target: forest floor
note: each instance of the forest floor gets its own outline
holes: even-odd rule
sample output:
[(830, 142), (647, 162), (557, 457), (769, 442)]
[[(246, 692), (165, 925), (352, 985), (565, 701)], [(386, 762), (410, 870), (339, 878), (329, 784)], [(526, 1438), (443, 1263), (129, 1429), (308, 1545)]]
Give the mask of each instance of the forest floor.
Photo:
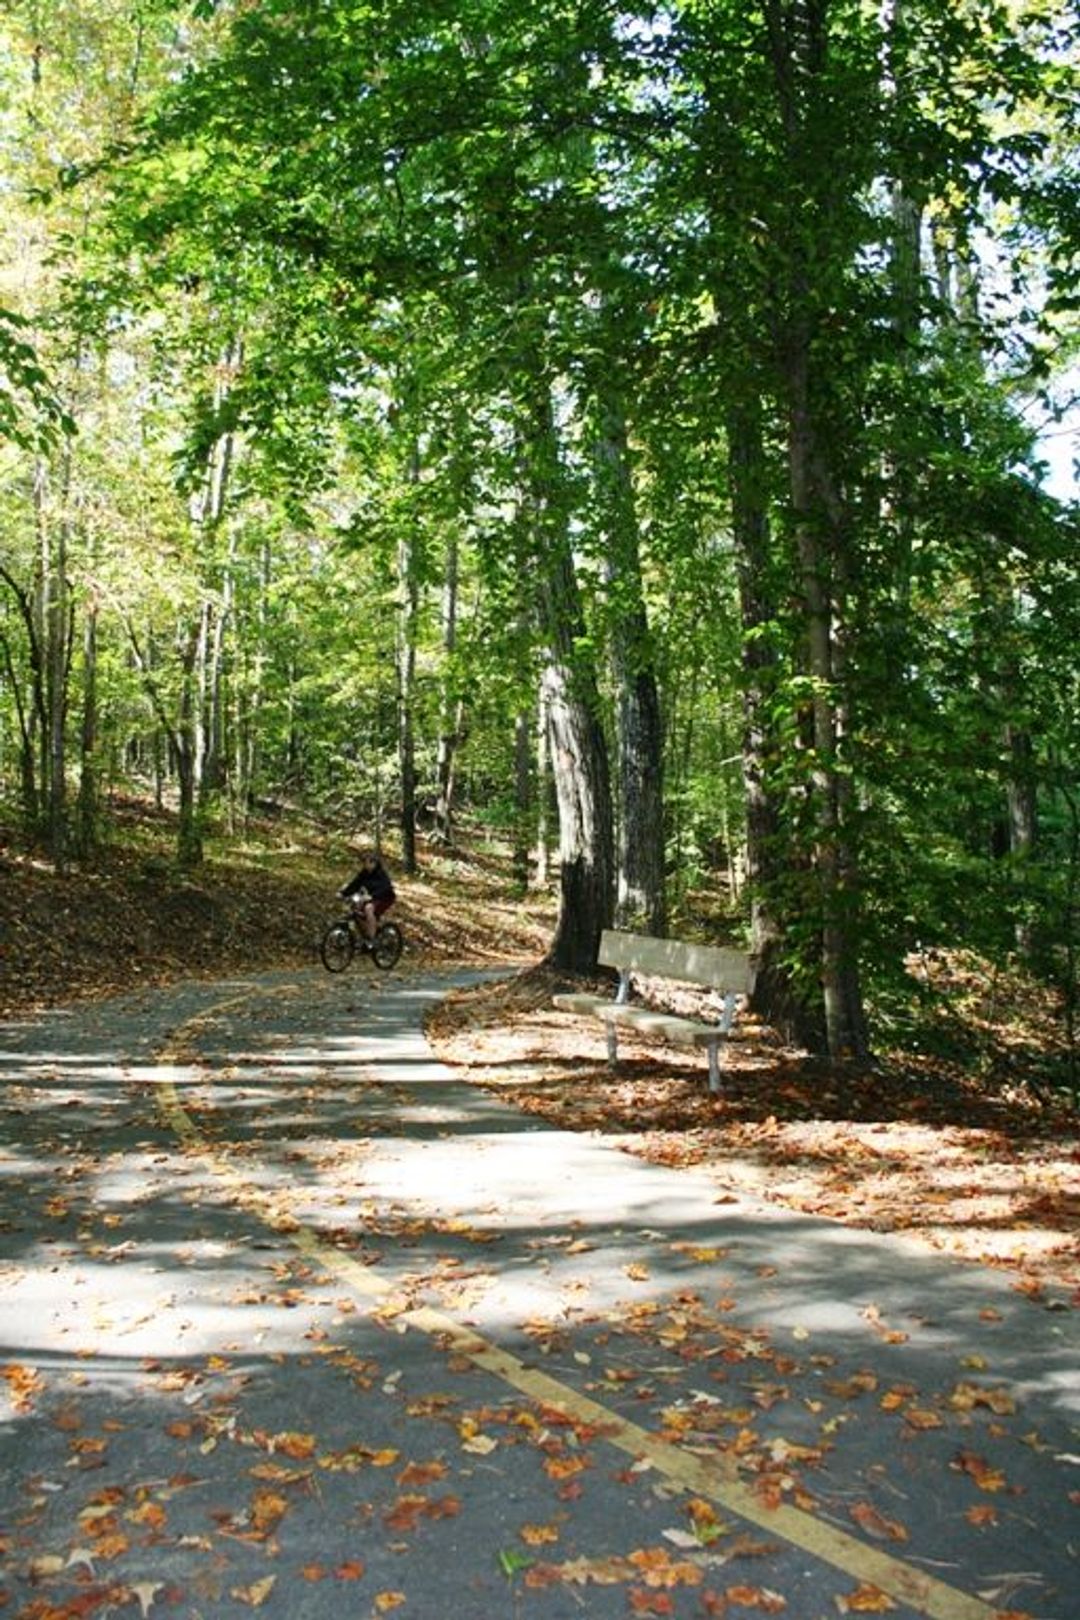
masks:
[[(746, 1021), (729, 1047), (721, 1097), (708, 1094), (703, 1055), (623, 1039), (617, 1072), (607, 1069), (600, 1026), (551, 1010), (555, 978), (541, 964), (555, 913), (548, 895), (522, 902), (511, 890), (501, 847), (481, 835), (458, 853), (422, 847), (419, 875), (400, 881), (398, 915), (409, 941), (405, 964), (507, 966), (510, 975), (450, 997), (429, 1022), (428, 1036), (440, 1058), (562, 1128), (592, 1132), (655, 1163), (698, 1166), (714, 1179), (718, 1204), (748, 1191), (773, 1203), (871, 1230), (901, 1232), (921, 1246), (1012, 1271), (1016, 1288), (1054, 1306), (1080, 1306), (1080, 1115), (1067, 1101), (1029, 1083), (1063, 1039), (1049, 997), (1030, 986), (991, 980), (971, 961), (934, 962), (954, 1048), (952, 1057), (881, 1053), (872, 1067), (838, 1070), (782, 1046), (771, 1032)], [(58, 874), (0, 838), (0, 1018), (187, 977), (220, 977), (273, 966), (314, 966), (320, 929), (335, 911), (334, 890), (352, 871), (356, 852), (290, 826), (265, 824), (183, 880), (169, 866), (171, 820), (134, 803), (124, 807), (116, 841), (94, 870)]]

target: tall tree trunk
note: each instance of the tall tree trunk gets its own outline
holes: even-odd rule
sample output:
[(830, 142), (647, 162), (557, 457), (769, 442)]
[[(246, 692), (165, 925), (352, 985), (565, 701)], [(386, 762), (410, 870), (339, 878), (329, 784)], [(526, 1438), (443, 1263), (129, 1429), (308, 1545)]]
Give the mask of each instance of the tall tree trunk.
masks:
[(205, 804), (211, 795), (223, 793), (228, 783), (228, 715), (226, 674), (228, 633), (233, 613), (234, 577), (236, 541), (234, 533), (230, 535), (220, 583), (219, 597), (212, 615), (205, 647), (203, 690), (203, 705), (205, 716), (203, 745), (204, 753), (199, 792)]
[[(191, 509), (192, 523), (199, 540), (202, 560), (203, 596), (195, 623), (180, 633), (181, 698), (172, 740), (176, 758), (180, 798), (176, 856), (182, 867), (199, 865), (203, 858), (202, 827), (210, 791), (220, 782), (221, 760), (216, 751), (215, 693), (218, 679), (215, 649), (220, 645), (224, 657), (224, 633), (221, 575), (216, 554), (229, 496), (235, 453), (235, 434), (227, 430), (218, 434), (207, 451), (201, 490)], [(244, 352), (242, 339), (231, 338), (213, 373), (213, 411), (219, 417), (225, 405)]]
[(135, 665), (158, 723), (154, 736), (158, 802), (163, 771), (160, 761), (163, 739), (175, 762), (179, 798), (176, 842), (177, 862), (184, 869), (202, 864), (203, 848), (197, 789), (197, 738), (195, 720), (198, 643), (198, 625), (188, 625), (186, 639), (179, 642), (178, 657), (181, 672), (180, 693), (175, 722), (171, 719), (168, 708), (158, 686), (152, 661), (153, 639), (148, 637), (145, 649), (131, 620), (124, 621)]
[(260, 546), (258, 564), (258, 587), (254, 618), (249, 681), (242, 685), (237, 695), (237, 710), (235, 724), (235, 798), (243, 821), (252, 807), (260, 764), (259, 750), (260, 718), (263, 706), (268, 655), (269, 618), (267, 605), (272, 576), (272, 554), (269, 540), (264, 536)]
[[(401, 798), (401, 857), (403, 870), (410, 874), (417, 870), (416, 839), (416, 783), (414, 701), (416, 658), (416, 630), (419, 605), (419, 593), (416, 536), (403, 532), (398, 545), (398, 568), (400, 596), (397, 624), (397, 726)], [(415, 480), (419, 481), (418, 459), (414, 467)]]
[[(1009, 758), (1009, 773), (1006, 787), (1009, 833), (1010, 854), (1021, 867), (1028, 867), (1036, 855), (1038, 831), (1038, 811), (1034, 762), (1034, 746), (1030, 732), (1009, 723), (1005, 729), (1005, 740)], [(1017, 919), (1015, 930), (1017, 949), (1029, 961), (1035, 949), (1035, 930), (1030, 905)]]
[(87, 603), (83, 636), (82, 707), (80, 736), (79, 787), (76, 808), (75, 838), (78, 855), (84, 860), (90, 858), (98, 847), (100, 816), (100, 774), (98, 762), (99, 734), (98, 693), (98, 630), (99, 606), (95, 596)]
[(198, 787), (199, 765), (197, 670), (199, 633), (196, 627), (181, 651), (181, 695), (176, 727), (172, 734), (178, 780), (177, 860), (182, 869), (188, 869), (201, 865), (203, 859), (202, 820), (200, 812)]
[(547, 711), (560, 831), (560, 905), (555, 935), (546, 959), (553, 967), (585, 973), (595, 969), (601, 932), (612, 923), (614, 892), (614, 847), (608, 753), (602, 727), (595, 667), (587, 645), (561, 486), (561, 471), (549, 393), (541, 378), (534, 377), (522, 448), (530, 517), (534, 526), (539, 567), (537, 605), (543, 660), (542, 687)]
[(450, 846), (453, 842), (453, 801), (454, 767), (464, 708), (455, 691), (454, 662), (457, 639), (459, 574), (459, 541), (456, 527), (452, 525), (446, 547), (441, 616), (442, 622), (443, 675), (440, 702), (440, 719), (436, 755), (436, 792), (433, 833), (440, 842)]
[(811, 697), (813, 757), (811, 773), (815, 826), (814, 858), (821, 912), (821, 975), (827, 1046), (832, 1058), (866, 1056), (867, 1038), (853, 936), (855, 894), (852, 883), (854, 860), (841, 814), (840, 725), (834, 648), (836, 632), (834, 597), (839, 561), (834, 552), (840, 540), (827, 513), (818, 475), (818, 456), (810, 392), (808, 334), (796, 328), (788, 355), (787, 381), (789, 388), (788, 453), (792, 511), (801, 577), (801, 596)]
[(45, 705), (43, 689), (40, 635), (33, 595), (23, 587), (9, 570), (0, 565), (0, 577), (12, 591), (24, 629), (27, 644), (28, 684), (25, 693), (22, 679), (17, 670), (13, 650), (7, 638), (2, 641), (4, 667), (17, 711), (20, 742), (20, 794), (25, 834), (32, 839), (37, 839), (41, 831), (42, 802), (38, 769), (38, 736), (44, 725)]
[(1060, 782), (1059, 789), (1068, 814), (1066, 847), (1065, 884), (1062, 925), (1065, 953), (1063, 987), (1069, 1082), (1075, 1105), (1080, 1103), (1080, 1074), (1078, 1070), (1078, 1038), (1077, 1019), (1080, 988), (1078, 969), (1080, 962), (1080, 943), (1078, 939), (1078, 922), (1080, 918), (1080, 799), (1073, 791), (1070, 783)]
[(560, 825), (560, 906), (556, 932), (546, 960), (554, 967), (584, 973), (595, 969), (601, 931), (611, 924), (613, 913), (613, 840), (606, 747), (599, 721), (589, 702), (581, 698), (581, 671), (574, 669), (572, 648), (555, 644), (565, 638), (553, 619), (570, 605), (565, 593), (570, 582), (564, 569), (560, 580), (551, 580), (548, 605), (553, 634), (542, 679), (548, 708), (552, 761)]
[[(900, 387), (893, 442), (886, 449), (883, 468), (886, 493), (882, 516), (893, 538), (893, 574), (892, 607), (899, 629), (891, 639), (897, 661), (903, 659), (907, 638), (902, 629), (910, 609), (915, 536), (916, 489), (919, 470), (909, 447), (904, 445), (903, 417), (913, 390), (918, 389), (918, 349), (923, 308), (922, 261), (923, 213), (905, 168), (903, 153), (896, 151), (898, 170), (892, 177), (890, 200), (889, 272), (893, 330), (897, 338), (896, 365)], [(905, 42), (906, 0), (888, 0), (882, 12), (885, 29), (885, 69), (881, 91), (899, 125), (910, 115), (911, 74)], [(893, 678), (902, 679), (903, 671), (896, 667)]]
[(44, 822), (41, 830), (54, 865), (62, 871), (66, 860), (66, 711), (70, 608), (67, 569), (66, 513), (61, 512), (60, 521), (52, 523), (48, 505), (49, 467), (43, 455), (35, 462), (32, 495), (37, 546), (37, 586), (32, 645), (37, 651), (35, 674), (36, 702), (40, 719), (40, 780)]
[(751, 950), (757, 966), (751, 1009), (788, 1039), (813, 1049), (822, 1046), (825, 1034), (816, 1010), (796, 996), (785, 958), (784, 892), (796, 854), (784, 832), (780, 801), (786, 789), (779, 784), (780, 743), (775, 717), (781, 663), (769, 628), (777, 622), (778, 610), (770, 566), (770, 533), (767, 512), (767, 485), (759, 401), (752, 399), (733, 405), (727, 418), (733, 526), (743, 637), (744, 706), (743, 771), (746, 799), (747, 868), (751, 914)]
[(1026, 729), (1008, 723), (1005, 736), (1010, 762), (1010, 772), (1007, 788), (1011, 854), (1018, 857), (1030, 857), (1036, 850), (1038, 830), (1037, 798), (1034, 773), (1034, 748), (1031, 735)]
[(662, 720), (641, 572), (639, 529), (631, 475), (627, 427), (623, 404), (611, 382), (600, 383), (597, 453), (600, 504), (604, 517), (606, 567), (611, 607), (609, 631), (616, 696), (618, 811), (617, 873), (615, 918), (619, 925), (662, 936), (666, 922), (664, 858), (665, 847)]
[(857, 864), (852, 831), (844, 816), (846, 790), (840, 756), (842, 696), (837, 641), (846, 577), (846, 534), (828, 464), (826, 421), (820, 401), (828, 394), (818, 373), (820, 342), (818, 310), (827, 308), (835, 249), (825, 234), (836, 203), (831, 175), (810, 166), (814, 132), (826, 126), (819, 82), (827, 66), (828, 0), (796, 0), (791, 6), (765, 0), (764, 11), (789, 173), (786, 283), (776, 325), (779, 381), (786, 408), (787, 467), (810, 698), (813, 755), (810, 776), (814, 824), (814, 862), (820, 912), (820, 974), (827, 1046), (832, 1058), (865, 1056), (868, 1044), (857, 953)]
[(514, 718), (514, 819), (512, 849), (512, 872), (515, 889), (522, 895), (527, 894), (529, 883), (529, 849), (532, 826), (533, 803), (532, 780), (532, 743), (530, 715), (520, 710)]
[(535, 881), (538, 888), (544, 889), (550, 879), (550, 807), (551, 785), (550, 750), (550, 721), (542, 682), (537, 693), (535, 730), (536, 832), (536, 850)]
[[(60, 488), (61, 508), (55, 528), (55, 546), (51, 557), (46, 563), (46, 658), (49, 729), (48, 818), (50, 855), (58, 872), (65, 868), (68, 852), (67, 799), (67, 754), (66, 739), (74, 607), (69, 578), (71, 480), (72, 462), (70, 442), (65, 439), (63, 447)], [(46, 522), (44, 532), (48, 537), (51, 526)]]
[(207, 589), (199, 610), (195, 643), (195, 656), (191, 672), (190, 689), (185, 678), (185, 701), (190, 701), (188, 720), (192, 735), (193, 781), (199, 815), (204, 816), (208, 806), (208, 794), (206, 788), (206, 769), (210, 759), (210, 653), (217, 614), (216, 606)]

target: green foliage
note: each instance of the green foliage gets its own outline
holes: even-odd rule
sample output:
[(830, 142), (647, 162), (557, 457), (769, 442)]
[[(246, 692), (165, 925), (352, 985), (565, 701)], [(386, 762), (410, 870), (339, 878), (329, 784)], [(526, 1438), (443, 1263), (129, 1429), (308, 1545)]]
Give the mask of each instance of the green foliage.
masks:
[[(1000, 962), (1023, 945), (1067, 991), (1073, 967), (1068, 791), (1078, 762), (1076, 520), (1042, 494), (1024, 403), (1076, 346), (1075, 22), (1056, 8), (944, 7), (762, 6), (707, 0), (643, 7), (434, 3), (150, 7), (139, 55), (129, 9), (99, 0), (92, 20), (49, 0), (57, 63), (35, 89), (34, 125), (5, 79), (5, 148), (40, 199), (47, 234), (25, 313), (0, 314), (2, 501), (14, 578), (43, 613), (31, 489), (35, 454), (48, 459), (48, 532), (66, 537), (77, 630), (99, 605), (100, 749), (171, 779), (188, 704), (225, 750), (216, 792), (233, 801), (283, 794), (364, 822), (388, 812), (399, 792), (401, 640), (411, 638), (417, 672), (408, 699), (422, 797), (432, 791), (447, 708), (463, 718), (458, 786), (491, 824), (516, 825), (513, 723), (534, 708), (541, 649), (536, 607), (553, 531), (572, 537), (585, 619), (572, 627), (574, 659), (599, 677), (601, 717), (614, 743), (613, 648), (659, 681), (665, 735), (666, 845), (676, 903), (744, 857), (744, 701), (762, 728), (760, 775), (773, 817), (763, 891), (737, 895), (769, 902), (795, 990), (818, 995), (824, 924), (838, 921), (878, 1008), (911, 989), (903, 958), (917, 944), (964, 945)], [(33, 651), (8, 586), (1, 629), (0, 736), (13, 738), (33, 685)], [(795, 405), (813, 422), (810, 510), (791, 483)], [(461, 563), (456, 643), (445, 644), (441, 597), (451, 536)], [(813, 587), (828, 603), (831, 669), (813, 667)], [(1033, 848), (1017, 848), (1016, 809), (1025, 792), (1038, 804)], [(739, 466), (732, 425), (749, 413), (758, 426), (751, 466)], [(760, 556), (749, 558), (736, 498), (761, 521)], [(71, 736), (89, 664), (69, 659)], [(851, 860), (852, 883), (828, 892), (829, 858)], [(10, 739), (0, 759), (3, 786), (18, 769)], [(805, 392), (796, 399), (792, 354), (805, 359)], [(649, 622), (621, 644), (640, 601)], [(903, 219), (922, 233), (906, 259)]]
[(29, 323), (13, 311), (0, 308), (0, 441), (10, 441), (25, 449), (46, 448), (61, 434), (72, 434), (76, 430), (74, 420), (56, 396), (55, 385), (40, 362), (37, 351), (25, 335)]

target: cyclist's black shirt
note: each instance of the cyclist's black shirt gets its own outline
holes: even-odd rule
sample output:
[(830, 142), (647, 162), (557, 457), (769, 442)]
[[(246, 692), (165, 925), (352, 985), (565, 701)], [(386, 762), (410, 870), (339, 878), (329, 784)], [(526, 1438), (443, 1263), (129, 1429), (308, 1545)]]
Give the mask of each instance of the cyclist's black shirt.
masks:
[(396, 897), (392, 880), (381, 862), (376, 861), (373, 866), (362, 868), (357, 874), (341, 891), (343, 897), (349, 897), (365, 888), (373, 900), (393, 901)]

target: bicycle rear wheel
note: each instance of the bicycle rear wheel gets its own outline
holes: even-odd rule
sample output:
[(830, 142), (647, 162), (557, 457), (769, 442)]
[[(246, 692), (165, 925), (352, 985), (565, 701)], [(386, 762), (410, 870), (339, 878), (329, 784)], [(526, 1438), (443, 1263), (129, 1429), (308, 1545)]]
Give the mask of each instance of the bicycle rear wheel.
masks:
[(352, 931), (346, 922), (339, 921), (332, 924), (326, 929), (320, 944), (320, 954), (324, 967), (330, 972), (341, 972), (348, 966), (354, 955), (355, 943)]
[(401, 956), (404, 942), (400, 928), (394, 922), (386, 922), (381, 924), (377, 930), (372, 948), (372, 959), (377, 967), (384, 970), (392, 969)]

